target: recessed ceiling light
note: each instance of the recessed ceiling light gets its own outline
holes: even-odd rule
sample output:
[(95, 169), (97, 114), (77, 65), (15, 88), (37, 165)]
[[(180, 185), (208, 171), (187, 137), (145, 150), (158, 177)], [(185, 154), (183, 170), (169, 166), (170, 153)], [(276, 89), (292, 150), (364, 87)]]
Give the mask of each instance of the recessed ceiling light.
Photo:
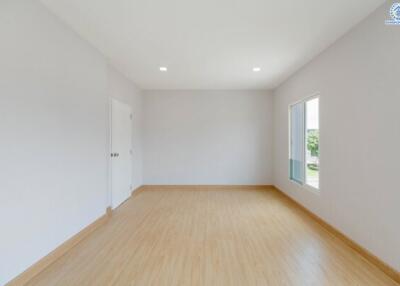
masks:
[(253, 72), (257, 72), (261, 71), (261, 68), (259, 67), (254, 67), (253, 70)]
[(166, 72), (168, 70), (167, 67), (160, 67), (159, 70), (163, 72)]

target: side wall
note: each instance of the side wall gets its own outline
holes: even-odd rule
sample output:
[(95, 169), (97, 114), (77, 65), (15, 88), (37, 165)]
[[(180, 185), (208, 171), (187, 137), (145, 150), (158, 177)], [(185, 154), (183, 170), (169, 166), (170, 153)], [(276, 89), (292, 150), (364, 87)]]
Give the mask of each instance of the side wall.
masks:
[(144, 97), (144, 184), (270, 184), (272, 167), (272, 97), (269, 92), (233, 91), (145, 91)]
[[(0, 132), (1, 136), (0, 145), (2, 152), (0, 163), (0, 286), (12, 279), (105, 213), (106, 208), (109, 204), (108, 181), (108, 113), (109, 81), (107, 62), (104, 57), (63, 24), (35, 0), (2, 0), (0, 4)], [(113, 92), (125, 88), (126, 84), (116, 72), (109, 80)], [(120, 91), (128, 97), (133, 91), (132, 104), (136, 107), (135, 102), (140, 100), (137, 90)], [(134, 182), (141, 185), (141, 172), (139, 163), (134, 169)], [(135, 135), (134, 143), (140, 137)]]
[[(398, 174), (400, 158), (400, 141), (399, 114), (400, 98), (399, 87), (400, 63), (399, 57), (400, 43), (400, 27), (387, 26), (383, 23), (388, 17), (390, 4), (387, 3), (282, 85), (274, 93), (274, 184), (282, 190), (392, 266), (400, 271), (400, 229), (399, 225), (400, 211), (399, 205), (400, 197)], [(320, 194), (315, 194), (293, 183), (288, 180), (288, 105), (310, 95), (320, 92), (321, 171)]]

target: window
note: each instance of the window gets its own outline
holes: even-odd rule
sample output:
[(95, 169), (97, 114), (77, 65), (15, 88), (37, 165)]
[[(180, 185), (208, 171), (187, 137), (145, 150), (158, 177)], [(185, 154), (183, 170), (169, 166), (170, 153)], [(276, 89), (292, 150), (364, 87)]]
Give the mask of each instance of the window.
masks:
[(319, 97), (314, 97), (307, 100), (294, 104), (290, 106), (290, 147), (289, 164), (290, 168), (289, 175), (290, 179), (302, 185), (306, 184), (319, 190)]

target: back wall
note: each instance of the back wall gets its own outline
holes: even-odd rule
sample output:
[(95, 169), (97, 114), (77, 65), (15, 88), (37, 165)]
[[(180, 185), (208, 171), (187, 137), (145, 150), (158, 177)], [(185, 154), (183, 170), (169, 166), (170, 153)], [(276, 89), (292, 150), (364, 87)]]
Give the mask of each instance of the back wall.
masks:
[(143, 163), (145, 184), (227, 184), (246, 185), (271, 184), (272, 160), (272, 95), (265, 91), (147, 91), (144, 94), (144, 159)]

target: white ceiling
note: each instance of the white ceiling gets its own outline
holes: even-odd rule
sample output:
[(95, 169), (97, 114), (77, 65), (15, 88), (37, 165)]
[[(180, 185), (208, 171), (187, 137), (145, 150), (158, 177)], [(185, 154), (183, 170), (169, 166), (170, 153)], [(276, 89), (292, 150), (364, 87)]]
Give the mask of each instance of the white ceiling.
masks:
[[(142, 89), (272, 89), (336, 40), (385, 1), (381, 0), (209, 0), (41, 0), (45, 5), (109, 58), (114, 65)], [(168, 66), (168, 72), (159, 72), (159, 66)], [(252, 72), (252, 67), (262, 67), (259, 73)]]

